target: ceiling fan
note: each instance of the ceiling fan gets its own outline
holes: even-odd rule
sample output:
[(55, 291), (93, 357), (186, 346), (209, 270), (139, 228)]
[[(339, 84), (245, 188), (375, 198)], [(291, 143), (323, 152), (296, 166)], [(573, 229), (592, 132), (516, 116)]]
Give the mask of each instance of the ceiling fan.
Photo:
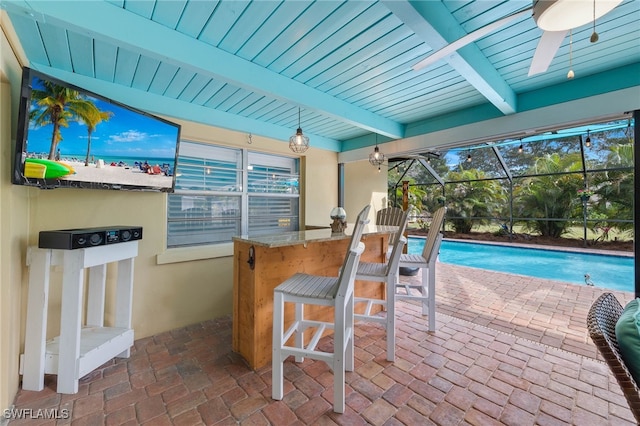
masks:
[(593, 22), (594, 30), (590, 40), (593, 42), (597, 41), (598, 37), (595, 31), (595, 20), (614, 9), (623, 0), (533, 0), (533, 6), (510, 14), (472, 32), (440, 49), (416, 64), (412, 68), (416, 71), (431, 65), (453, 53), (459, 49), (489, 34), (510, 22), (526, 15), (531, 15), (537, 25), (543, 32), (538, 44), (531, 63), (528, 75), (532, 76), (546, 71), (569, 30)]

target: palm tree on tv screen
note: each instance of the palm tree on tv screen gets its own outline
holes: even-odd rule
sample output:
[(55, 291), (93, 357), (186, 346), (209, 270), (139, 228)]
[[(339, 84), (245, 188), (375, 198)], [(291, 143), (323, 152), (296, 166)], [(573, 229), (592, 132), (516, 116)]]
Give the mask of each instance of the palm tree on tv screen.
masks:
[[(90, 127), (89, 123), (94, 123), (93, 127), (89, 131), (89, 136), (101, 120), (108, 119), (111, 113), (105, 113), (101, 115), (99, 110), (92, 101), (82, 97), (79, 91), (44, 80), (39, 80), (43, 89), (32, 89), (31, 98), (36, 107), (30, 113), (30, 120), (39, 126), (45, 126), (51, 124), (53, 128), (48, 159), (54, 161), (56, 151), (62, 139), (61, 128), (68, 127), (71, 120), (81, 121)], [(97, 117), (101, 118), (95, 122)]]
[(89, 161), (91, 149), (91, 135), (100, 122), (109, 120), (113, 113), (109, 111), (101, 111), (92, 103), (87, 103), (86, 105), (82, 105), (82, 111), (78, 111), (80, 120), (87, 126), (87, 150), (85, 160), (85, 166), (89, 166)]

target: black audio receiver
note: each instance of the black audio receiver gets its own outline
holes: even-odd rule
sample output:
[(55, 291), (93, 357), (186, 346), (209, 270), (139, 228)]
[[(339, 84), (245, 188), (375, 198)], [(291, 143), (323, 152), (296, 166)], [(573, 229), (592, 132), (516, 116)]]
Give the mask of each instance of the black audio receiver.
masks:
[(43, 231), (39, 232), (39, 242), (38, 246), (42, 248), (70, 250), (133, 241), (142, 239), (142, 227), (130, 226), (112, 226), (108, 227)]

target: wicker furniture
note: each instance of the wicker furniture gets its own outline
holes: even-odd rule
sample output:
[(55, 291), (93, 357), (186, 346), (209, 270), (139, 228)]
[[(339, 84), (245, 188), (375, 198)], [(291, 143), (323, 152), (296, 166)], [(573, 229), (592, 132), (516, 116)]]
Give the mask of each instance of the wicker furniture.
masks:
[(611, 293), (604, 293), (596, 299), (589, 310), (587, 318), (587, 324), (590, 336), (604, 359), (609, 366), (620, 386), (630, 408), (635, 417), (636, 421), (640, 424), (640, 392), (637, 384), (631, 375), (621, 355), (615, 331), (616, 324), (623, 311), (623, 308), (615, 296)]

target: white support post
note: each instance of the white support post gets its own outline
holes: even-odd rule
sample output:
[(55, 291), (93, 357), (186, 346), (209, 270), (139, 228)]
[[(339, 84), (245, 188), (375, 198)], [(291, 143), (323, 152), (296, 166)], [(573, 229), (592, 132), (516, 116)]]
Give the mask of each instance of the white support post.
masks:
[(22, 386), (24, 390), (39, 391), (44, 388), (45, 356), (48, 297), (49, 290), (48, 286), (51, 263), (51, 250), (29, 247), (27, 254), (27, 264), (30, 268), (27, 308), (26, 328), (24, 361), (22, 367), (24, 372)]
[(87, 326), (104, 327), (104, 317), (105, 295), (107, 264), (101, 264), (89, 268), (89, 276), (87, 300), (87, 309), (86, 322)]
[[(131, 328), (132, 320), (133, 283), (134, 269), (134, 258), (128, 258), (118, 262), (117, 282), (116, 291), (115, 322), (115, 327), (127, 328)], [(130, 355), (130, 347), (124, 351), (116, 356), (127, 359)]]
[(71, 251), (64, 252), (63, 265), (61, 320), (57, 391), (61, 393), (77, 393), (78, 389), (81, 325), (83, 298), (83, 258), (84, 250)]

